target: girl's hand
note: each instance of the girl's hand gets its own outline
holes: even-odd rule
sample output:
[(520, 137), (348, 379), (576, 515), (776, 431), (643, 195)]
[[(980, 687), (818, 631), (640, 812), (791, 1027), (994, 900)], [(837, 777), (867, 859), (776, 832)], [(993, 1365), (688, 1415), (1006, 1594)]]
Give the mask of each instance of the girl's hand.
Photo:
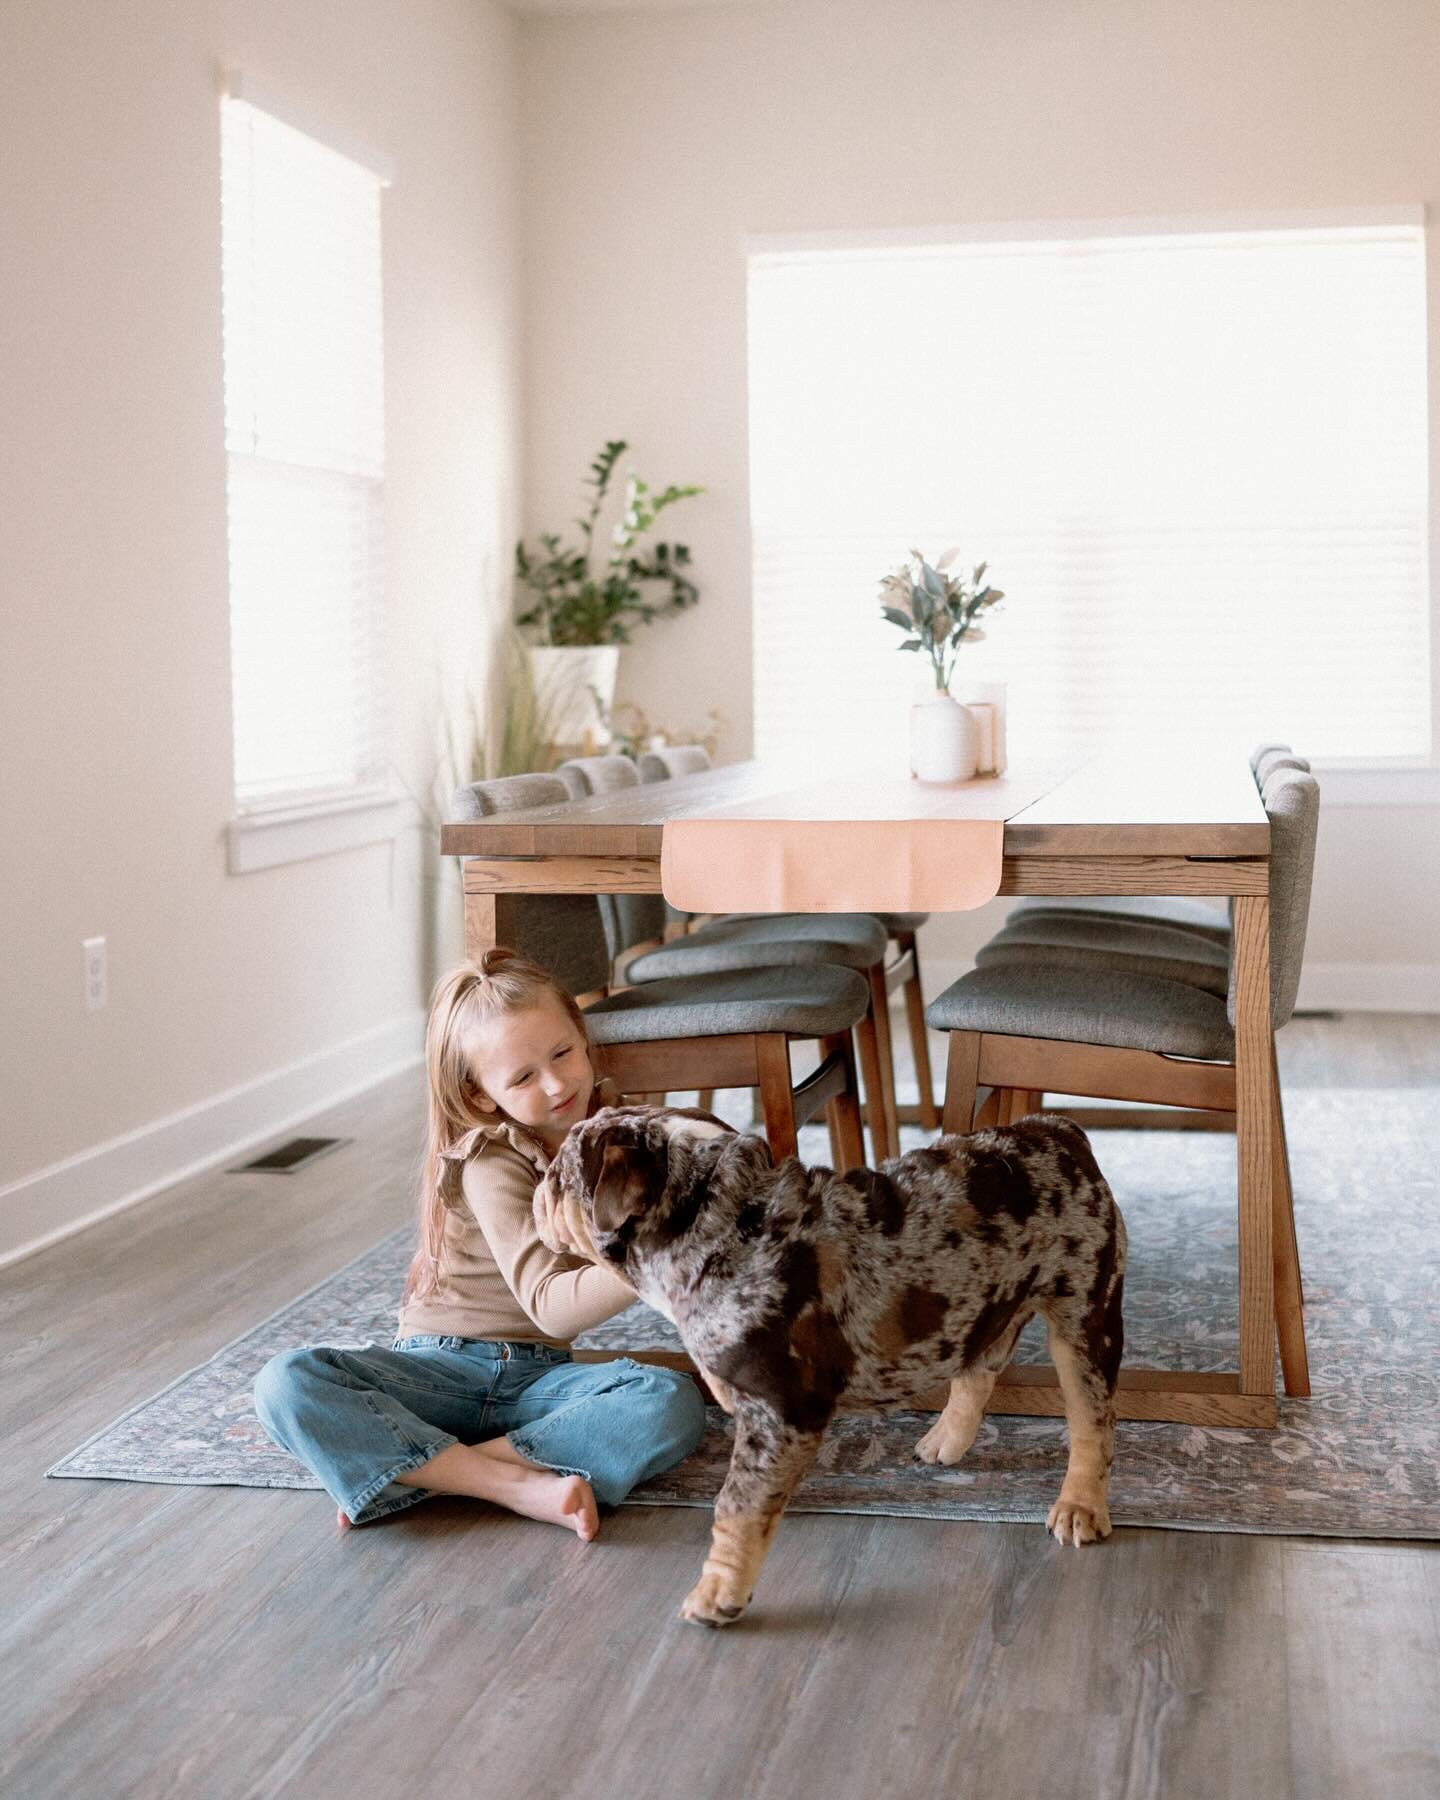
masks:
[(558, 1185), (554, 1178), (553, 1164), (536, 1187), (533, 1203), (536, 1231), (546, 1248), (557, 1254), (578, 1254), (577, 1249), (564, 1225)]

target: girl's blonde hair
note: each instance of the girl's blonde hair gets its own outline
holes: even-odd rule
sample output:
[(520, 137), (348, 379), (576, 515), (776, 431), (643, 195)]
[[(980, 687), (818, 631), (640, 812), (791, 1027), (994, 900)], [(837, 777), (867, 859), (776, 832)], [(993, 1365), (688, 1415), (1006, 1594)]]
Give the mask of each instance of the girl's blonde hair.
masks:
[(419, 1225), (418, 1244), (405, 1284), (405, 1301), (424, 1299), (438, 1286), (444, 1227), (443, 1155), (472, 1129), (504, 1121), (493, 1101), (488, 1111), (481, 1104), (487, 1099), (475, 1074), (482, 1036), (493, 1021), (531, 1009), (549, 996), (558, 1001), (588, 1044), (584, 1017), (572, 996), (546, 970), (512, 950), (497, 947), (485, 952), (478, 964), (463, 964), (439, 981), (432, 996), (426, 1030), (427, 1127), (418, 1198)]

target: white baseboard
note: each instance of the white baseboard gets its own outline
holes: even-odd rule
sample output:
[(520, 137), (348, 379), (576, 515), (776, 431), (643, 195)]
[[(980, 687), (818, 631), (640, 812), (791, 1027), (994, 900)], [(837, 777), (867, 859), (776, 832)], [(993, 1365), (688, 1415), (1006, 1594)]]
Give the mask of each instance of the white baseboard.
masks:
[[(1401, 965), (1370, 963), (1342, 964), (1304, 964), (1297, 1001), (1298, 1011), (1440, 1013), (1440, 963)], [(928, 1001), (974, 966), (967, 962), (926, 959), (922, 963)]]
[(0, 1188), (0, 1269), (122, 1210), (179, 1181), (228, 1160), (330, 1106), (350, 1098), (419, 1061), (423, 1054), (424, 1014), (418, 1010), (333, 1047), (110, 1140)]

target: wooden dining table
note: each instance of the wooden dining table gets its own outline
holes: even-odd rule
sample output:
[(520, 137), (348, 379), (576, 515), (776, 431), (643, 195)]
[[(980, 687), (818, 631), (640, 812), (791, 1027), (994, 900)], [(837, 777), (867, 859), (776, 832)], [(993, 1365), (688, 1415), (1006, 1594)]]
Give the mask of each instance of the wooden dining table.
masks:
[[(921, 870), (866, 853), (877, 829), (909, 828), (942, 847), (953, 829), (955, 883), (973, 906), (975, 889), (962, 860), (974, 853), (976, 820), (996, 821), (996, 895), (1189, 895), (1233, 898), (1239, 1289), (1239, 1369), (1232, 1375), (1122, 1369), (1120, 1417), (1188, 1419), (1201, 1424), (1264, 1426), (1276, 1423), (1275, 1304), (1272, 1266), (1272, 1184), (1277, 1146), (1270, 972), (1269, 823), (1245, 754), (1187, 749), (1138, 758), (1112, 756), (1077, 765), (1012, 765), (1005, 775), (952, 785), (923, 784), (896, 774), (862, 768), (824, 776), (754, 760), (591, 798), (442, 827), (441, 852), (463, 858), (465, 954), (473, 959), (508, 937), (509, 910), (517, 895), (660, 893), (667, 832), (696, 821), (763, 826), (757, 844), (818, 831), (833, 846), (853, 844), (864, 875), (831, 905), (811, 902), (810, 910), (856, 910), (855, 893), (872, 911), (944, 910), (944, 857), (930, 856)], [(1060, 1411), (1059, 1394), (1031, 1372), (1013, 1365), (995, 1391), (990, 1410), (1042, 1414)], [(729, 910), (722, 878), (707, 910)]]

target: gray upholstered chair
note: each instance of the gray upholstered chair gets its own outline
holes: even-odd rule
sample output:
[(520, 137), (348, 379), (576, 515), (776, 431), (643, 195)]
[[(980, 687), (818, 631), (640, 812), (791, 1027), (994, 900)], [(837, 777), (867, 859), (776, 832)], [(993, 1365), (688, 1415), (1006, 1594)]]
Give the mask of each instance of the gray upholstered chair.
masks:
[[(1235, 1115), (1235, 958), (1227, 952), (1226, 983), (1218, 985), (1213, 943), (1145, 922), (1072, 919), (1065, 939), (1035, 941), (1011, 924), (981, 952), (975, 969), (941, 994), (926, 1012), (930, 1025), (950, 1034), (944, 1128), (964, 1133), (977, 1123), (1005, 1122), (1041, 1106), (1046, 1091), (1198, 1109), (1212, 1115)], [(1303, 956), (1318, 818), (1319, 787), (1311, 773), (1277, 766), (1265, 782), (1262, 796), (1270, 823), (1271, 1033), (1286, 1024), (1294, 1008)], [(1274, 1250), (1277, 1322), (1287, 1393), (1309, 1393), (1297, 1251), (1278, 1077), (1275, 1084)], [(992, 1091), (976, 1112), (983, 1087)]]
[[(923, 1128), (932, 1130), (939, 1124), (927, 1033), (924, 1021), (924, 1003), (917, 934), (930, 915), (922, 912), (875, 914), (894, 949), (883, 967), (886, 992), (884, 1027), (888, 1039), (888, 996), (898, 988), (904, 991), (909, 1036), (918, 1091), (918, 1104), (913, 1116)], [(639, 760), (640, 778), (647, 783), (710, 768), (710, 757), (701, 745), (671, 746), (643, 754)], [(889, 1075), (889, 1107), (896, 1120), (912, 1116), (897, 1107), (894, 1098), (893, 1053), (886, 1050)], [(898, 1153), (898, 1122), (893, 1128), (894, 1152)]]
[[(612, 981), (616, 985), (628, 982), (623, 966), (636, 947), (657, 947), (664, 940), (669, 911), (661, 895), (625, 893), (597, 896), (611, 961)], [(554, 771), (565, 784), (568, 797), (574, 800), (623, 791), (641, 785), (636, 763), (624, 754), (569, 759)]]
[(1310, 772), (1310, 765), (1307, 759), (1295, 753), (1287, 747), (1271, 746), (1252, 758), (1252, 769), (1257, 783), (1262, 789), (1270, 775), (1281, 769), (1290, 769), (1303, 772)]
[[(935, 1129), (939, 1119), (924, 1018), (924, 1004), (916, 932), (929, 916), (923, 912), (865, 915), (877, 919), (894, 951), (881, 963), (885, 988), (883, 1001), (878, 993), (880, 976), (875, 976), (873, 1007), (883, 1039), (879, 1054), (886, 1099), (886, 1120), (882, 1126), (890, 1147), (882, 1152), (877, 1144), (875, 1157), (899, 1153), (898, 1120), (901, 1115), (895, 1099), (893, 1052), (890, 1044), (889, 995), (899, 988), (904, 990), (913, 1062), (917, 1079), (919, 1103), (913, 1116), (925, 1129)], [(710, 757), (702, 745), (679, 745), (645, 753), (638, 760), (642, 782), (650, 783), (711, 768)], [(759, 915), (729, 915), (729, 919), (763, 917)], [(655, 968), (649, 962), (641, 968)]]
[[(823, 963), (804, 967), (769, 967), (651, 982), (616, 993), (606, 992), (611, 958), (596, 896), (516, 896), (512, 903), (512, 947), (536, 960), (576, 996), (594, 996), (583, 1007), (598, 1066), (627, 1094), (743, 1086), (758, 1088), (767, 1138), (776, 1157), (795, 1154), (797, 1128), (825, 1106), (835, 1164), (842, 1170), (861, 1165), (864, 1154), (851, 1032), (866, 1015), (870, 990), (853, 969)], [(559, 775), (523, 775), (467, 784), (452, 799), (451, 818), (478, 819), (509, 811), (565, 803), (571, 796)], [(790, 1043), (795, 1039), (819, 1041), (822, 1059), (816, 1072), (796, 1088), (790, 1070)]]
[[(1224, 998), (1229, 994), (1231, 946), (1227, 914), (1224, 935), (1193, 930), (1180, 924), (1148, 919), (1142, 914), (1102, 914), (1077, 911), (1048, 913), (1027, 911), (1013, 916), (976, 954), (976, 968), (1026, 966), (1040, 962), (1072, 968), (1150, 976), (1179, 981)], [(1262, 799), (1290, 774), (1309, 771), (1302, 759), (1287, 755), (1259, 762), (1269, 770), (1262, 783)]]
[[(1078, 915), (1151, 924), (1198, 935), (1227, 952), (1231, 941), (1231, 910), (1216, 903), (1189, 896), (1033, 896), (1018, 900), (1009, 911), (1007, 926), (1041, 917), (1073, 919)], [(1259, 744), (1250, 754), (1250, 767), (1260, 788), (1273, 768), (1285, 767), (1309, 771), (1309, 762), (1295, 754), (1288, 743)]]
[(630, 756), (621, 753), (571, 759), (559, 765), (555, 772), (564, 783), (570, 798), (575, 799), (629, 789), (639, 785), (640, 780), (636, 764)]
[[(629, 986), (699, 975), (709, 976), (770, 967), (802, 968), (826, 963), (854, 969), (866, 979), (870, 1001), (855, 1033), (870, 1115), (872, 1154), (876, 1163), (898, 1153), (898, 1134), (894, 1120), (894, 1075), (887, 1016), (881, 1018), (887, 995), (883, 985), (887, 939), (884, 927), (869, 914), (803, 914), (727, 916), (665, 941), (664, 901), (660, 895), (599, 896), (617, 985)], [(573, 758), (556, 771), (574, 799), (640, 785), (638, 771), (626, 757)], [(703, 748), (680, 746), (671, 755), (692, 748), (705, 758)]]
[(648, 784), (706, 770), (712, 766), (710, 755), (702, 745), (676, 745), (663, 747), (641, 753), (637, 764), (640, 780)]

